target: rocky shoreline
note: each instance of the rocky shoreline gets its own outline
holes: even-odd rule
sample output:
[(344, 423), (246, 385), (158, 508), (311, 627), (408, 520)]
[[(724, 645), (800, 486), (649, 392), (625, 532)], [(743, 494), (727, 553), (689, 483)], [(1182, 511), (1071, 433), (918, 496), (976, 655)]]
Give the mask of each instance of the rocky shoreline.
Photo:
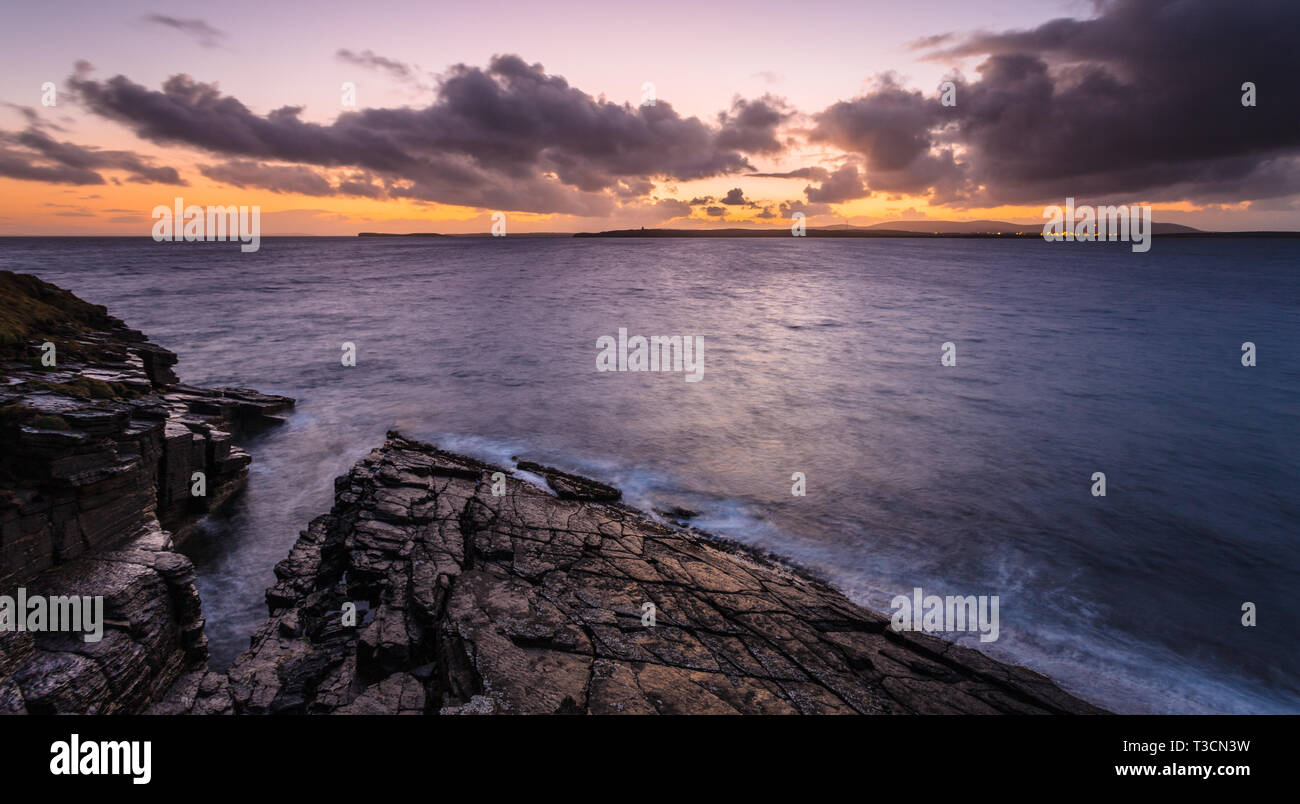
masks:
[(250, 456), (231, 441), (233, 432), (276, 421), (274, 414), (292, 406), (293, 400), (242, 389), (204, 389), (179, 384), (172, 368), (178, 358), (95, 306), (34, 277), (0, 271), (0, 595), (13, 596), (19, 587), (32, 596), (103, 596), (104, 631), (100, 642), (84, 642), (81, 634), (0, 630), (0, 713), (135, 713), (159, 699), (184, 670), (207, 663), (207, 647), (192, 563), (175, 548), (204, 513), (221, 505), (245, 484)]
[[(265, 421), (293, 401), (235, 389), (204, 390), (178, 385), (170, 369), (176, 358), (91, 305), (32, 278), (0, 274), (0, 281), (51, 302), (49, 321), (32, 323), (4, 363), (5, 460), (0, 485), (0, 591), (21, 583), (49, 594), (105, 594), (110, 625), (102, 642), (87, 646), (67, 634), (0, 634), (0, 712), (148, 712), (156, 714), (827, 713), (1101, 713), (1036, 673), (923, 634), (892, 631), (887, 617), (857, 606), (836, 591), (796, 571), (628, 507), (613, 487), (529, 461), (501, 468), (394, 433), (336, 482), (332, 511), (313, 520), (275, 571), (277, 582), (265, 595), (270, 615), (226, 673), (208, 669), (193, 568), (174, 545), (206, 503), (186, 497), (192, 471), (209, 472), (208, 505), (237, 491), (247, 472), (248, 456), (229, 442), (239, 421)], [(32, 348), (53, 335), (66, 341), (70, 362), (59, 361), (57, 374), (32, 366)], [(105, 383), (117, 396), (76, 395), (83, 379)]]
[[(836, 591), (776, 564), (761, 561), (678, 527), (657, 522), (618, 502), (616, 489), (534, 463), (518, 464), (547, 481), (548, 490), (522, 480), (510, 468), (494, 466), (389, 432), (387, 441), (336, 482), (336, 502), (330, 513), (314, 519), (276, 570), (278, 583), (266, 593), (271, 615), (227, 674), (189, 673), (153, 711), (158, 713), (545, 714), (1099, 713), (1034, 672), (999, 663), (971, 650), (926, 635), (893, 632), (886, 617), (857, 607)], [(346, 620), (349, 604), (357, 610), (355, 625)]]

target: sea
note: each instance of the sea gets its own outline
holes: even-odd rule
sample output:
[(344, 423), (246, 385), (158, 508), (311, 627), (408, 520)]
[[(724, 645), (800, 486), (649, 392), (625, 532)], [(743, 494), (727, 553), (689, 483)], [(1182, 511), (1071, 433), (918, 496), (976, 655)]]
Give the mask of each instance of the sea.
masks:
[[(1300, 239), (1157, 238), (1144, 255), (1121, 243), (962, 238), (588, 239), (510, 238), (263, 238), (256, 253), (242, 253), (238, 243), (162, 243), (136, 238), (1, 238), (0, 268), (37, 275), (98, 304), (180, 356), (177, 372), (185, 383), (248, 387), (298, 400), (285, 424), (239, 439), (254, 458), (247, 490), (184, 547), (196, 563), (214, 669), (228, 666), (266, 615), (263, 593), (301, 529), (332, 506), (333, 479), (382, 443), (389, 428), (507, 466), (516, 455), (611, 482), (642, 510), (690, 509), (697, 528), (769, 553), (824, 580), (861, 605), (889, 614), (898, 594), (998, 596), (999, 639), (958, 632), (944, 637), (1043, 673), (1068, 691), (1112, 711), (1138, 713), (1298, 713), (1300, 701)], [(626, 336), (681, 336), (703, 345), (698, 382), (682, 371), (601, 371), (599, 343)]]

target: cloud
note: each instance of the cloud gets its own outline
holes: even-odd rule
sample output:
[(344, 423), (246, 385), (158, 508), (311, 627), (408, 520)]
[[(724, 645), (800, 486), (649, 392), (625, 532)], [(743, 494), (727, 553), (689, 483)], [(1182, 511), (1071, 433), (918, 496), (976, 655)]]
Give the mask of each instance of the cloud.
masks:
[(94, 171), (62, 165), (37, 164), (32, 161), (29, 155), (6, 148), (0, 147), (0, 175), (10, 178), (59, 184), (74, 184), (78, 185), (103, 184), (104, 178)]
[(764, 173), (754, 173), (746, 174), (750, 177), (761, 178), (772, 178), (803, 179), (817, 181), (824, 181), (830, 176), (830, 172), (820, 167), (812, 166), (797, 169), (786, 172)]
[[(349, 110), (329, 122), (311, 122), (297, 105), (260, 114), (212, 85), (181, 74), (149, 88), (120, 75), (100, 80), (81, 62), (67, 84), (80, 105), (154, 143), (185, 146), (207, 154), (205, 169), (223, 181), (280, 192), (404, 199), (482, 209), (611, 217), (626, 209), (645, 213), (665, 184), (739, 175), (800, 180), (805, 198), (780, 204), (777, 209), (823, 215), (835, 203), (875, 195), (923, 197), (933, 204), (966, 207), (1058, 203), (1068, 194), (1089, 203), (1235, 203), (1294, 198), (1300, 185), (1300, 130), (1294, 120), (1300, 100), (1289, 33), (1300, 27), (1300, 5), (1290, 0), (1263, 0), (1231, 7), (1215, 0), (1102, 0), (1091, 19), (1057, 19), (1024, 30), (930, 35), (911, 44), (930, 59), (972, 59), (968, 74), (953, 73), (957, 106), (943, 107), (936, 92), (913, 90), (892, 74), (878, 75), (861, 95), (801, 114), (775, 95), (737, 99), (716, 116), (684, 117), (662, 98), (653, 106), (604, 103), (520, 57), (502, 54), (484, 66), (456, 65), (440, 76), (422, 106)], [(36, 147), (0, 136), (0, 174), (68, 184), (116, 181), (120, 178), (47, 144)], [(401, 78), (415, 75), (416, 67), (366, 51), (339, 50), (338, 58)], [(739, 195), (731, 200), (702, 195), (686, 203), (695, 207), (762, 209), (774, 200)], [(160, 180), (161, 170), (137, 157), (134, 169), (119, 161), (125, 180)], [(817, 149), (814, 166), (800, 167), (790, 135)], [(1240, 106), (1242, 82), (1258, 84), (1259, 106)], [(44, 132), (30, 117), (27, 132)], [(759, 173), (749, 160), (765, 161)]]
[(938, 46), (954, 39), (954, 34), (950, 33), (943, 33), (921, 37), (908, 43), (908, 49), (921, 50), (932, 49)]
[(692, 210), (690, 205), (677, 199), (666, 198), (664, 199), (659, 199), (649, 205), (651, 209), (669, 219), (689, 216)]
[(28, 127), (39, 130), (51, 130), (61, 132), (67, 130), (62, 126), (44, 119), (34, 107), (26, 106), (2, 101), (1, 105), (16, 111), (22, 115), (26, 120)]
[[(862, 157), (871, 189), (885, 192), (917, 194), (934, 193), (940, 201), (959, 198), (965, 179), (950, 149), (940, 148), (941, 129), (948, 121), (949, 108), (941, 106), (936, 98), (927, 98), (918, 91), (904, 89), (893, 74), (885, 74), (876, 79), (873, 91), (856, 99), (836, 103), (814, 116), (814, 126), (809, 135), (811, 142), (829, 144)], [(849, 176), (841, 167), (837, 196), (849, 190)]]
[(268, 164), (250, 160), (231, 160), (220, 164), (199, 166), (200, 173), (211, 179), (242, 188), (254, 187), (268, 190), (275, 193), (289, 193), (313, 196), (327, 196), (346, 195), (373, 198), (382, 198), (386, 196), (385, 187), (374, 184), (366, 174), (355, 174), (333, 185), (328, 178), (316, 169), (301, 165), (282, 165)]
[(195, 38), (203, 48), (213, 48), (218, 47), (228, 38), (228, 34), (208, 24), (200, 19), (184, 19), (158, 14), (151, 14), (144, 17), (145, 21), (178, 30)]
[(737, 187), (728, 191), (719, 202), (725, 205), (746, 205), (751, 203), (744, 196), (742, 188)]
[(368, 49), (359, 54), (347, 49), (339, 49), (336, 53), (336, 59), (369, 69), (387, 72), (397, 78), (407, 80), (414, 78), (418, 74), (415, 68), (403, 62), (380, 56)]
[(776, 136), (776, 129), (793, 115), (784, 100), (768, 94), (756, 100), (736, 99), (729, 111), (719, 113), (718, 119), (722, 129), (717, 140), (718, 146), (753, 154), (768, 154), (783, 151), (783, 146)]
[(828, 204), (820, 203), (808, 203), (802, 200), (796, 199), (779, 203), (780, 217), (788, 219), (796, 212), (802, 212), (806, 216), (811, 217), (817, 215), (829, 214), (832, 210)]
[(846, 164), (827, 177), (820, 186), (809, 186), (804, 189), (809, 202), (838, 203), (870, 196), (871, 192), (866, 186), (857, 167), (851, 164)]
[[(1191, 200), (1202, 203), (1293, 195), (1300, 186), (1300, 126), (1295, 125), (1295, 109), (1300, 107), (1290, 32), (1300, 27), (1300, 3), (1277, 0), (1228, 5), (1212, 0), (1114, 0), (1100, 4), (1093, 19), (1057, 19), (1028, 30), (977, 34), (958, 40), (935, 38), (928, 45), (948, 45), (930, 58), (983, 57), (974, 81), (957, 80), (955, 108), (903, 89), (889, 76), (865, 96), (833, 105), (817, 115), (810, 137), (863, 156), (870, 188), (890, 193), (924, 193), (936, 202), (975, 206), (1036, 203), (1072, 196), (1113, 202)], [(1241, 84), (1253, 80), (1260, 88), (1258, 107), (1241, 106)]]
[(156, 166), (150, 159), (128, 151), (104, 150), (53, 139), (44, 131), (34, 126), (20, 132), (0, 131), (0, 176), (53, 183), (80, 185), (99, 185), (107, 183), (100, 170), (118, 170), (126, 172), (128, 182), (158, 184), (187, 185), (174, 168)]
[(498, 56), (484, 69), (459, 64), (440, 79), (434, 102), (425, 108), (374, 108), (344, 113), (328, 125), (303, 121), (300, 107), (286, 106), (261, 116), (214, 86), (181, 74), (167, 79), (160, 90), (151, 90), (119, 75), (102, 82), (80, 71), (67, 82), (83, 106), (105, 118), (124, 123), (140, 137), (160, 144), (181, 144), (233, 158), (359, 169), (383, 177), (389, 196), (481, 208), (594, 216), (609, 214), (623, 200), (618, 193), (629, 187), (648, 189), (650, 180), (696, 180), (753, 169), (739, 147), (723, 143), (724, 137), (766, 147), (760, 133), (770, 116), (741, 105), (723, 128), (711, 128), (695, 117), (683, 118), (664, 100), (652, 106), (602, 104), (536, 64), (530, 65), (515, 56)]

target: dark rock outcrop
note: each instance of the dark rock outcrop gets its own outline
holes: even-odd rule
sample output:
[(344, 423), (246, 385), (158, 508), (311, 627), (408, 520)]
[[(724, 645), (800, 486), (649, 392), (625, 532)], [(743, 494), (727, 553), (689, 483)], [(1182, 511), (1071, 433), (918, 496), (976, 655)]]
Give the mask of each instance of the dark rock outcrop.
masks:
[[(1043, 676), (926, 635), (893, 632), (886, 617), (858, 607), (828, 587), (680, 528), (662, 525), (619, 503), (560, 497), (508, 475), (502, 496), (494, 496), (495, 467), (390, 433), (388, 441), (336, 481), (336, 503), (330, 513), (314, 520), (276, 570), (278, 583), (266, 593), (271, 615), (230, 670), (228, 681), (205, 670), (191, 673), (152, 711), (264, 713), (1094, 713), (1101, 711), (1061, 691)], [(609, 489), (604, 485), (565, 475), (565, 488)], [(528, 472), (554, 476), (531, 463)]]
[[(106, 625), (102, 641), (86, 644), (79, 634), (0, 631), (0, 712), (139, 712), (158, 699), (184, 669), (202, 665), (208, 656), (192, 563), (173, 548), (202, 514), (226, 500), (245, 483), (250, 456), (231, 442), (233, 430), (265, 420), (294, 402), (244, 389), (203, 389), (180, 385), (172, 369), (177, 357), (91, 304), (34, 277), (0, 271), (0, 595), (14, 597), (19, 586), (29, 595), (103, 596)], [(205, 494), (194, 495), (199, 472)]]
[(551, 489), (562, 499), (595, 502), (618, 502), (621, 498), (621, 490), (599, 482), (530, 461), (518, 461), (516, 466), (518, 470), (535, 474), (543, 478)]

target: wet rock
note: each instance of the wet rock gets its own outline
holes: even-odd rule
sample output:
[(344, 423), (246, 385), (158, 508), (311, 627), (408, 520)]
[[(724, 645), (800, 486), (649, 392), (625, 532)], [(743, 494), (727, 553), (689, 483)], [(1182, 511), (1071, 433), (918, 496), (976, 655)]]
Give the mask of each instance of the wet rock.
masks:
[(597, 502), (615, 502), (621, 499), (621, 491), (615, 488), (594, 480), (529, 461), (520, 461), (516, 464), (518, 469), (538, 475), (544, 478), (549, 486), (563, 499)]
[[(229, 672), (234, 712), (435, 713), (625, 713), (1098, 713), (1040, 675), (928, 636), (893, 633), (885, 616), (859, 608), (836, 591), (779, 565), (709, 541), (693, 531), (661, 524), (617, 502), (616, 490), (584, 479), (554, 496), (492, 466), (390, 433), (387, 442), (336, 482), (336, 503), (329, 514), (315, 519), (277, 570), (277, 585), (267, 593), (272, 615)], [(492, 494), (494, 473), (507, 474), (505, 496)], [(551, 478), (536, 464), (519, 464), (525, 471)], [(355, 621), (344, 620), (349, 603), (356, 609)]]
[(698, 516), (698, 512), (678, 506), (674, 506), (667, 509), (656, 509), (656, 513), (678, 524), (681, 524), (689, 520)]
[(468, 702), (458, 705), (451, 704), (443, 706), (439, 711), (439, 715), (491, 715), (497, 713), (496, 705), (492, 698), (482, 695), (476, 695)]

